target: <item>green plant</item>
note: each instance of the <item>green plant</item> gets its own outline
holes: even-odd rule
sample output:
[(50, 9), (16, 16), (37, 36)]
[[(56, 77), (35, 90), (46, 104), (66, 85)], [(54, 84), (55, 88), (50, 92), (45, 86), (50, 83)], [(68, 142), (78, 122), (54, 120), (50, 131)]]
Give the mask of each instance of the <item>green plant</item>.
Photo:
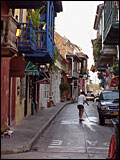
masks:
[(45, 11), (45, 6), (43, 6), (39, 9), (36, 9), (34, 12), (31, 8), (28, 13), (27, 21), (28, 23), (31, 18), (32, 22), (33, 26), (34, 26), (38, 29), (40, 25), (40, 24), (44, 25), (47, 23), (43, 21), (44, 22), (40, 22), (40, 19), (42, 15)]
[[(40, 23), (40, 19), (42, 15), (43, 14), (44, 14), (46, 9), (45, 6), (43, 6), (39, 9), (37, 9), (33, 11), (32, 9), (29, 10), (27, 18), (27, 20), (28, 24), (31, 18), (32, 22), (33, 28), (34, 26), (37, 30), (41, 30), (40, 24), (42, 27), (47, 23), (43, 21), (41, 22)], [(34, 33), (33, 37), (36, 41), (37, 39), (37, 35), (35, 34)], [(29, 30), (28, 28), (28, 33), (27, 33), (29, 36)]]
[(119, 60), (117, 58), (113, 64), (113, 67), (114, 73), (116, 76), (119, 75)]
[(113, 64), (113, 68), (115, 68), (119, 67), (119, 61), (117, 59)]
[(86, 72), (85, 66), (83, 69), (82, 67), (82, 74), (85, 74)]
[(94, 40), (93, 43), (93, 53), (94, 59), (98, 59), (100, 56), (100, 51), (102, 48), (102, 36), (98, 36), (100, 37), (96, 37), (98, 38)]
[(62, 81), (60, 85), (61, 97), (63, 96), (63, 92), (67, 90), (69, 90), (70, 86), (69, 84), (63, 82)]
[(51, 67), (53, 67), (56, 72), (58, 69), (56, 65), (55, 66), (56, 61), (58, 58), (60, 54), (59, 50), (55, 45), (54, 48), (54, 59), (51, 63)]

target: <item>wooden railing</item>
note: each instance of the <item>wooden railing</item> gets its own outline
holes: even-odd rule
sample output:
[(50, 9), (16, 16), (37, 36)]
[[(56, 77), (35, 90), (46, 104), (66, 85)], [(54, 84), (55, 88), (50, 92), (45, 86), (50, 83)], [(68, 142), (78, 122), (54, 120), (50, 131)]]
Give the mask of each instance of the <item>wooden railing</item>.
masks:
[(48, 32), (50, 31), (44, 30), (36, 30), (34, 26), (33, 26), (31, 22), (29, 23), (23, 23), (19, 24), (21, 25), (22, 32), (21, 30), (21, 35), (18, 42), (18, 46), (19, 52), (23, 52), (28, 54), (30, 53), (34, 54), (35, 53), (39, 54), (43, 53), (41, 54), (48, 53), (52, 60), (54, 57), (54, 47), (53, 38), (52, 38), (50, 33)]
[(28, 53), (28, 52), (31, 53), (31, 52), (33, 53), (36, 49), (36, 45), (35, 34), (35, 30), (34, 26), (33, 26), (31, 21), (28, 23), (20, 23), (21, 31), (21, 35), (18, 41), (18, 48), (19, 52)]
[(1, 25), (2, 23), (1, 30), (1, 46), (4, 47), (8, 47), (9, 49), (11, 48), (16, 51), (17, 51), (16, 35), (16, 32), (18, 23), (14, 18), (12, 15), (12, 14), (11, 10), (10, 10), (8, 15), (1, 15)]

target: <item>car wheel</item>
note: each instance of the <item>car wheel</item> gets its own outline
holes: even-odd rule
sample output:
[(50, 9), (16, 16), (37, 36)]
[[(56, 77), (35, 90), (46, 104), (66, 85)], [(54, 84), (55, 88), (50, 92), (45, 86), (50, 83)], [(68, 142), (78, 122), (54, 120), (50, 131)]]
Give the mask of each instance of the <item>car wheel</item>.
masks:
[(99, 119), (100, 125), (104, 125), (105, 124), (105, 120), (104, 116), (102, 116), (99, 112)]

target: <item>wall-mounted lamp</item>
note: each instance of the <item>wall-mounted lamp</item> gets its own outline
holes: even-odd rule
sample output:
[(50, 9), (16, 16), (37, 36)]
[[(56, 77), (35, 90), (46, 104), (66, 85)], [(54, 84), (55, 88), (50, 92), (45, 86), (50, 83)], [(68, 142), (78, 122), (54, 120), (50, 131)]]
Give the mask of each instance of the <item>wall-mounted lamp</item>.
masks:
[(21, 29), (20, 25), (17, 25), (16, 35), (17, 39), (20, 37), (21, 33)]
[(50, 64), (50, 63), (46, 63), (46, 66), (49, 70)]

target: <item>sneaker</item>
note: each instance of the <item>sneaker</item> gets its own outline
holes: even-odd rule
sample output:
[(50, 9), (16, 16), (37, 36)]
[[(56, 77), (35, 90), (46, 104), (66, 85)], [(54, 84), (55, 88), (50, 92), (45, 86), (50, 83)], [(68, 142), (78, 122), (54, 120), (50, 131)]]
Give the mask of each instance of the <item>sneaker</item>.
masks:
[(80, 122), (85, 120), (83, 120), (83, 119), (79, 119)]
[(82, 119), (79, 119), (80, 124), (82, 121)]

